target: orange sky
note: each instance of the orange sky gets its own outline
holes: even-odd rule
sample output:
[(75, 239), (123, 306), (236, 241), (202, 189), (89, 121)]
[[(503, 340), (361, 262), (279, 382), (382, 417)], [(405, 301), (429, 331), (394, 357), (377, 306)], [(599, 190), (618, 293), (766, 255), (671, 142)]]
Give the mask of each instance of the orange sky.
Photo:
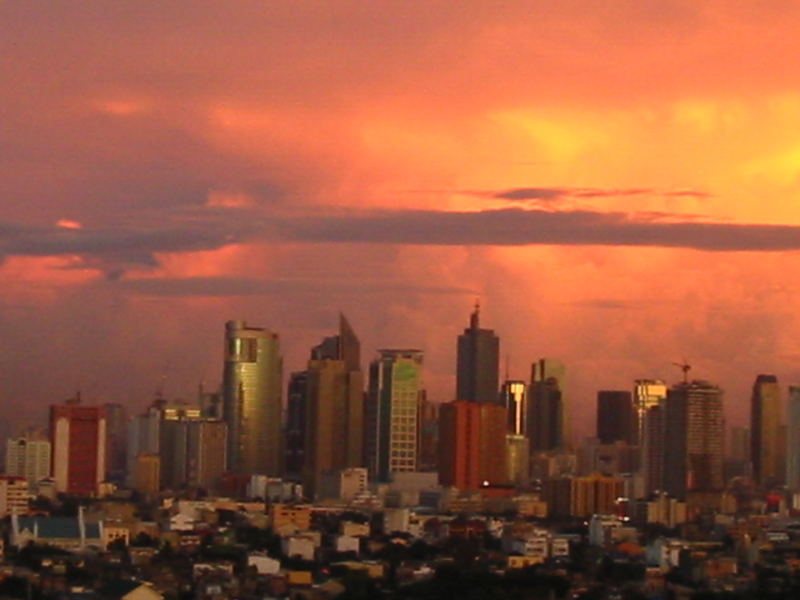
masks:
[(545, 355), (562, 358), (569, 369), (569, 396), (579, 433), (591, 431), (596, 389), (629, 388), (634, 377), (679, 378), (672, 361), (688, 359), (694, 372), (725, 387), (730, 421), (741, 424), (747, 416), (748, 388), (758, 372), (776, 373), (784, 383), (800, 382), (800, 324), (793, 308), (799, 294), (800, 175), (800, 9), (795, 2), (587, 1), (300, 2), (162, 2), (149, 7), (137, 2), (0, 2), (0, 256), (0, 327), (6, 347), (0, 354), (0, 392), (6, 416), (19, 421), (40, 419), (47, 404), (80, 389), (91, 399), (143, 407), (167, 369), (167, 395), (191, 398), (197, 382), (219, 383), (223, 321), (239, 317), (280, 332), (289, 370), (301, 369), (309, 347), (334, 329), (338, 309), (345, 312), (362, 338), (367, 359), (377, 347), (418, 346), (426, 351), (428, 385), (435, 400), (452, 400), (456, 336), (465, 325), (475, 297), (481, 297), (484, 324), (497, 330), (513, 377), (527, 378), (530, 362)]

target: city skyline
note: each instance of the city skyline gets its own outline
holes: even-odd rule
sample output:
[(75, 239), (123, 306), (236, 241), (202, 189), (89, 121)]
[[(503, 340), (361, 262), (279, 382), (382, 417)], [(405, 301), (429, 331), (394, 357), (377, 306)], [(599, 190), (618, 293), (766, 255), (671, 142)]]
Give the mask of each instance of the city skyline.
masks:
[(240, 318), (280, 332), (286, 365), (300, 370), (308, 347), (325, 334), (334, 311), (344, 311), (356, 325), (366, 354), (383, 347), (424, 350), (429, 398), (446, 402), (454, 386), (452, 335), (463, 327), (465, 307), (480, 298), (483, 322), (499, 335), (511, 377), (526, 379), (530, 362), (541, 356), (556, 356), (569, 366), (573, 424), (578, 432), (591, 430), (596, 389), (627, 389), (634, 378), (679, 380), (673, 361), (689, 360), (695, 376), (724, 385), (730, 423), (746, 423), (753, 374), (773, 373), (786, 384), (800, 381), (800, 321), (791, 309), (800, 284), (788, 275), (799, 267), (798, 128), (800, 93), (794, 28), (800, 9), (791, 3), (706, 2), (624, 3), (590, 7), (572, 2), (447, 3), (434, 0), (412, 7), (386, 3), (230, 3), (224, 11), (202, 0), (189, 12), (172, 1), (130, 9), (89, 1), (77, 5), (0, 4), (0, 42), (3, 101), (0, 248), (0, 326), (5, 342), (0, 358), (0, 416), (14, 428), (39, 419), (40, 409), (73, 394), (138, 410), (162, 384), (168, 397), (191, 397), (198, 383), (218, 384), (218, 323)]

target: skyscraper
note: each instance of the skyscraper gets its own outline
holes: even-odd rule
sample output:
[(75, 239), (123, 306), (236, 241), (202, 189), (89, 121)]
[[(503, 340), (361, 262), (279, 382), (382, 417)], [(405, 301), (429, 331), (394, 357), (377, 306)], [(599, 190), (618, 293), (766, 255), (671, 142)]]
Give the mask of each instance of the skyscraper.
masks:
[(565, 428), (565, 406), (563, 394), (565, 371), (563, 364), (556, 360), (543, 358), (532, 365), (531, 385), (529, 389), (528, 402), (527, 434), (529, 438), (532, 452), (553, 450), (564, 447), (566, 443)]
[(507, 464), (508, 454), (506, 443), (507, 419), (505, 407), (495, 403), (481, 403), (462, 401), (454, 401), (440, 406), (440, 443), (439, 480), (442, 485), (467, 490), (476, 490), (487, 484), (507, 484), (508, 470)]
[(317, 484), (323, 474), (348, 468), (362, 466), (364, 458), (364, 395), (363, 374), (360, 367), (360, 343), (346, 318), (340, 314), (338, 335), (326, 338), (317, 346), (312, 349), (308, 365), (304, 483), (311, 494), (315, 493)]
[(667, 393), (667, 386), (662, 380), (646, 379), (640, 379), (635, 381), (633, 400), (636, 417), (636, 426), (637, 430), (635, 443), (642, 445), (643, 443), (645, 415), (651, 407), (659, 405), (666, 399)]
[(631, 393), (627, 391), (610, 391), (606, 390), (597, 392), (597, 436), (602, 444), (611, 444), (618, 441), (622, 441), (634, 445), (638, 443), (638, 434), (635, 413)]
[(514, 380), (507, 380), (502, 384), (500, 395), (502, 405), (506, 407), (508, 414), (508, 430), (510, 434), (519, 435), (526, 435), (527, 431), (527, 387), (524, 381)]
[(780, 465), (784, 450), (780, 447), (781, 407), (782, 396), (777, 378), (773, 375), (760, 374), (755, 380), (751, 398), (751, 456), (754, 480), (761, 486), (768, 486), (780, 483), (783, 479), (783, 475), (780, 471)]
[(789, 386), (789, 393), (787, 419), (787, 459), (786, 484), (790, 491), (796, 491), (800, 490), (800, 386)]
[(641, 424), (641, 466), (644, 478), (645, 491), (647, 495), (665, 489), (665, 455), (666, 399), (662, 403), (653, 405), (646, 409)]
[(80, 399), (76, 398), (62, 405), (51, 405), (50, 410), (50, 438), (52, 450), (52, 466), (56, 492), (85, 496), (92, 496), (96, 494), (98, 485), (105, 477), (106, 441), (106, 419), (104, 407), (79, 405)]
[(423, 390), (422, 366), (423, 360), (422, 350), (379, 350), (380, 357), (370, 364), (368, 422), (365, 442), (368, 449), (367, 464), (370, 470), (379, 481), (388, 481), (391, 473), (418, 470), (418, 460), (419, 409)]
[(665, 487), (667, 492), (682, 500), (686, 498), (687, 492), (715, 492), (723, 489), (724, 422), (723, 417), (723, 393), (720, 388), (705, 381), (693, 381), (675, 385), (669, 390), (666, 402), (665, 453)]
[(499, 339), (492, 330), (480, 328), (479, 319), (480, 306), (476, 304), (475, 309), (470, 318), (470, 326), (458, 337), (457, 348), (457, 366), (456, 399), (471, 402), (482, 402), (497, 403), (498, 396), (499, 366)]
[(277, 334), (260, 328), (250, 327), (243, 321), (230, 321), (226, 324), (224, 369), (223, 376), (223, 415), (228, 427), (228, 469), (233, 472), (274, 476), (279, 474), (281, 465), (282, 393), (282, 358)]
[(128, 426), (125, 408), (118, 403), (106, 403), (104, 406), (106, 414), (107, 425), (107, 439), (106, 478), (112, 481), (120, 482), (124, 481), (127, 470), (126, 458), (127, 444), (127, 430)]
[(420, 399), (418, 421), (419, 425), (418, 442), (418, 470), (423, 471), (434, 471), (438, 468), (439, 448), (439, 404), (428, 399), (427, 394), (424, 389)]
[(184, 488), (203, 488), (208, 490), (214, 486), (225, 471), (226, 439), (226, 424), (221, 420), (204, 417), (200, 406), (182, 405), (166, 405), (162, 411), (159, 432), (159, 460), (160, 486), (167, 489), (178, 490)]
[(305, 464), (307, 423), (308, 371), (299, 371), (291, 374), (289, 381), (287, 394), (286, 446), (285, 471), (287, 475), (298, 476), (302, 474)]

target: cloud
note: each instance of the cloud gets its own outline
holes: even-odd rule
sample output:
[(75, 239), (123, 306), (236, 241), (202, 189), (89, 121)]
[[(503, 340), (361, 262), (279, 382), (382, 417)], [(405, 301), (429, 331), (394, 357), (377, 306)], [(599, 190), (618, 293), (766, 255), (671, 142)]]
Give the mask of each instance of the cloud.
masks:
[(630, 213), (581, 210), (563, 211), (511, 208), (472, 212), (423, 210), (367, 210), (318, 207), (315, 211), (274, 213), (240, 207), (188, 207), (143, 214), (127, 225), (104, 228), (26, 227), (10, 223), (0, 224), (0, 256), (79, 256), (81, 261), (68, 267), (97, 269), (115, 278), (131, 267), (152, 267), (159, 264), (158, 255), (218, 249), (235, 243), (356, 243), (443, 246), (523, 246), (530, 245), (688, 248), (709, 251), (780, 251), (800, 249), (800, 226), (698, 221), (666, 213)]
[(114, 283), (115, 287), (125, 289), (137, 294), (164, 297), (206, 297), (259, 296), (289, 294), (348, 294), (359, 293), (370, 294), (377, 293), (400, 294), (477, 294), (476, 290), (467, 287), (424, 285), (388, 280), (359, 281), (339, 280), (304, 279), (300, 278), (263, 280), (238, 277), (204, 277), (162, 278), (146, 278), (124, 279)]
[(312, 216), (283, 220), (279, 228), (287, 238), (296, 241), (382, 243), (422, 245), (483, 245), (506, 246), (537, 245), (585, 245), (684, 248), (712, 251), (775, 251), (800, 249), (800, 226), (708, 222), (662, 221), (649, 214), (624, 213), (618, 212), (525, 210), (516, 208), (472, 212), (419, 211), (386, 211), (316, 217)]

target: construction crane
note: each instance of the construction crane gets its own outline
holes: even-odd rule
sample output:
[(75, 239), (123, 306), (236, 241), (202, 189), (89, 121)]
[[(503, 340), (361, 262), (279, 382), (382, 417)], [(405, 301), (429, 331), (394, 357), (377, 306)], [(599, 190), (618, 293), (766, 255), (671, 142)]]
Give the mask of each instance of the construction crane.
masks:
[(692, 367), (685, 359), (681, 363), (677, 362), (673, 362), (672, 364), (678, 367), (682, 370), (683, 374), (683, 380), (684, 384), (688, 384), (688, 374)]

